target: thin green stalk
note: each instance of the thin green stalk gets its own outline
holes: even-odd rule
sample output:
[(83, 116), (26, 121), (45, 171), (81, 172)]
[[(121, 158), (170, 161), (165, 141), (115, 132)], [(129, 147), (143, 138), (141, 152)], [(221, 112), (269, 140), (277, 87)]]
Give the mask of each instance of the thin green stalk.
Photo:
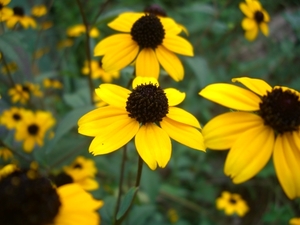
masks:
[(4, 66), (6, 69), (8, 77), (10, 81), (12, 87), (16, 86), (15, 85), (15, 83), (10, 72), (8, 65), (6, 61), (5, 54), (4, 56), (3, 52), (1, 52), (2, 54), (2, 59)]

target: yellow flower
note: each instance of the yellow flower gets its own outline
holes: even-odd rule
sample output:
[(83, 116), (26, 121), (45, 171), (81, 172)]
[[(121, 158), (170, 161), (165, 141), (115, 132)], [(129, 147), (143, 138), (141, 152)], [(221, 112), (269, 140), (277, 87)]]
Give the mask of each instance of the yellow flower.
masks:
[(66, 40), (62, 40), (58, 42), (57, 47), (59, 49), (66, 48), (67, 47), (71, 47), (74, 43), (75, 42), (71, 39), (64, 39)]
[(0, 118), (0, 124), (6, 125), (7, 129), (15, 129), (21, 120), (22, 121), (24, 118), (24, 113), (28, 110), (26, 110), (22, 108), (13, 107), (11, 108), (3, 111), (3, 112)]
[(225, 210), (225, 214), (227, 215), (231, 215), (236, 214), (241, 217), (242, 217), (247, 213), (249, 209), (246, 202), (243, 200), (239, 194), (232, 193), (226, 192), (228, 191), (223, 191), (222, 194), (223, 195), (216, 200), (216, 205), (217, 209), (221, 210)]
[[(76, 225), (80, 224), (87, 225), (100, 225), (100, 218), (97, 210), (103, 206), (103, 201), (95, 200), (92, 195), (86, 192), (77, 184), (70, 184), (64, 185), (58, 188), (53, 187), (53, 186), (47, 177), (42, 176), (36, 171), (32, 169), (23, 170), (11, 168), (9, 172), (2, 177), (0, 181), (0, 190), (1, 188), (0, 197), (1, 201), (0, 210), (0, 216), (1, 224), (40, 224), (63, 225)], [(3, 174), (1, 169), (0, 174)], [(11, 214), (13, 211), (13, 217)]]
[(266, 24), (270, 21), (270, 17), (269, 15), (262, 7), (259, 1), (255, 0), (246, 0), (246, 3), (240, 3), (239, 7), (241, 11), (245, 14), (246, 18), (243, 19), (242, 23), (242, 27), (245, 31), (245, 37), (247, 40), (252, 41), (257, 37), (259, 29), (260, 29), (265, 36), (268, 36), (269, 32), (268, 25)]
[[(67, 29), (67, 35), (70, 37), (77, 37), (85, 33), (86, 31), (86, 27), (82, 24), (79, 24), (75, 25)], [(98, 37), (100, 34), (99, 30), (95, 27), (92, 27), (89, 32), (90, 36), (94, 38)]]
[(24, 119), (19, 123), (16, 129), (15, 138), (18, 141), (24, 141), (23, 146), (24, 151), (28, 153), (32, 151), (36, 143), (40, 146), (43, 146), (44, 142), (44, 137), (47, 131), (55, 124), (55, 120), (52, 116), (51, 113), (42, 111), (36, 111), (38, 112), (34, 113), (31, 111), (27, 111), (24, 115)]
[(33, 95), (37, 97), (42, 97), (43, 93), (39, 90), (39, 86), (31, 83), (26, 82), (25, 84), (16, 84), (15, 87), (9, 89), (8, 94), (11, 96), (13, 104), (14, 103), (19, 102), (23, 104), (27, 103), (31, 96)]
[(4, 147), (0, 147), (0, 158), (1, 158), (6, 161), (11, 158), (13, 158), (13, 154), (8, 148)]
[(162, 89), (155, 78), (150, 78), (136, 77), (133, 83), (133, 91), (124, 88), (113, 84), (101, 84), (96, 91), (97, 95), (109, 105), (94, 110), (81, 117), (78, 122), (80, 134), (95, 137), (88, 150), (95, 155), (106, 154), (117, 150), (129, 142), (135, 135), (135, 145), (138, 152), (141, 157), (153, 171), (158, 166), (164, 168), (170, 159), (172, 150), (170, 137), (178, 142), (195, 149), (204, 151), (203, 137), (200, 131), (200, 124), (194, 116), (186, 111), (175, 106), (181, 103), (185, 97), (185, 93), (180, 92), (174, 88)]
[(53, 22), (51, 21), (45, 21), (41, 23), (41, 28), (44, 30), (46, 30), (52, 27), (53, 26)]
[(169, 219), (172, 224), (174, 224), (179, 220), (179, 216), (177, 211), (174, 209), (172, 208), (168, 210), (167, 214)]
[(52, 79), (47, 78), (43, 80), (43, 84), (45, 88), (50, 88), (61, 89), (62, 87), (62, 83), (60, 81)]
[[(101, 78), (105, 83), (109, 83), (111, 82), (113, 78), (119, 78), (119, 71), (116, 71), (106, 72), (102, 69), (102, 65), (101, 61), (93, 60), (92, 60), (90, 64), (91, 64), (91, 71), (92, 69), (91, 77), (94, 79)], [(82, 72), (84, 75), (88, 75), (90, 73), (89, 70), (88, 61), (85, 61), (84, 63), (84, 67), (82, 68)]]
[(289, 225), (300, 225), (300, 218), (292, 218), (291, 220), (290, 218)]
[(89, 191), (98, 189), (99, 185), (97, 181), (95, 180), (95, 176), (97, 172), (96, 166), (94, 161), (90, 159), (87, 159), (81, 156), (78, 156), (73, 163), (69, 166), (65, 166), (63, 169), (65, 174), (71, 178), (72, 182), (72, 183), (76, 183), (78, 184), (84, 189)]
[(34, 6), (31, 10), (32, 15), (36, 17), (40, 17), (46, 15), (47, 13), (47, 9), (45, 5), (36, 5), (38, 6)]
[(16, 70), (17, 72), (18, 67), (16, 63), (14, 62), (9, 62), (11, 63), (7, 63), (5, 67), (4, 65), (1, 69), (1, 71), (3, 74), (14, 73)]
[(23, 8), (15, 6), (13, 9), (14, 14), (10, 17), (7, 19), (6, 24), (8, 28), (12, 28), (18, 23), (19, 23), (23, 26), (22, 27), (26, 29), (30, 27), (35, 28), (37, 27), (36, 22), (32, 17), (25, 15), (24, 10)]
[(8, 164), (6, 165), (0, 169), (0, 181), (5, 177), (14, 172), (17, 168), (18, 167), (14, 164)]
[(7, 7), (4, 7), (9, 4), (11, 0), (0, 0), (0, 22), (3, 21), (7, 20), (10, 17), (14, 14), (12, 9)]
[(243, 77), (233, 79), (232, 82), (239, 82), (246, 86), (249, 90), (230, 84), (219, 83), (210, 85), (204, 88), (200, 93), (201, 96), (225, 106), (238, 111), (230, 112), (217, 116), (206, 124), (203, 129), (203, 134), (205, 141), (206, 147), (216, 150), (223, 150), (230, 149), (225, 164), (224, 172), (233, 179), (233, 183), (240, 183), (246, 181), (256, 175), (267, 163), (273, 154), (273, 160), (277, 176), (282, 187), (285, 192), (290, 199), (300, 197), (300, 178), (299, 174), (300, 168), (300, 101), (300, 93), (290, 88), (279, 86), (272, 87), (263, 80)]
[(99, 56), (104, 55), (102, 61), (104, 70), (108, 72), (113, 71), (120, 70), (132, 63), (135, 62), (136, 76), (153, 77), (158, 80), (160, 64), (171, 77), (176, 81), (182, 80), (184, 76), (184, 69), (180, 60), (175, 53), (189, 56), (193, 56), (193, 48), (191, 44), (183, 38), (177, 35), (181, 32), (181, 28), (170, 18), (158, 18), (156, 15), (147, 13), (123, 13), (114, 20), (108, 24), (109, 27), (123, 33), (113, 35), (104, 39), (97, 44), (94, 50), (94, 55)]

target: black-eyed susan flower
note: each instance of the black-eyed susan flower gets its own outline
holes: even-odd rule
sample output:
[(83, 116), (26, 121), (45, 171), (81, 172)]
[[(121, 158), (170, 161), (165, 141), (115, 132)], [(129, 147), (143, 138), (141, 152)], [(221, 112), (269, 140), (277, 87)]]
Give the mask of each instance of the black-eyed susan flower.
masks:
[(31, 152), (36, 144), (40, 146), (43, 146), (46, 132), (55, 124), (55, 120), (52, 116), (51, 113), (43, 111), (38, 111), (34, 113), (32, 111), (29, 111), (25, 112), (24, 117), (22, 121), (18, 123), (18, 125), (16, 128), (15, 139), (18, 141), (23, 141), (23, 148), (25, 152)]
[(91, 191), (99, 188), (99, 184), (98, 183), (95, 179), (95, 174), (96, 176), (97, 169), (93, 160), (80, 156), (78, 156), (71, 165), (63, 167), (63, 172), (62, 172), (53, 177), (53, 179), (56, 185), (59, 186), (69, 183), (76, 183), (78, 184), (85, 190)]
[(7, 20), (10, 17), (14, 14), (12, 9), (8, 7), (6, 7), (10, 2), (12, 0), (0, 0), (0, 22), (3, 21)]
[(72, 184), (64, 185), (58, 188), (55, 188), (48, 178), (40, 175), (38, 172), (31, 169), (27, 170), (23, 170), (15, 169), (0, 179), (0, 199), (1, 203), (0, 208), (0, 218), (1, 224), (18, 225), (16, 224), (33, 225), (47, 224), (56, 225), (75, 225), (79, 224), (100, 225), (100, 218), (97, 210), (104, 205), (102, 201), (96, 200), (88, 193), (83, 190), (78, 184)]
[[(85, 33), (86, 33), (86, 29), (85, 25), (81, 24), (77, 24), (72, 26), (67, 29), (67, 35), (70, 37), (76, 37), (80, 36)], [(95, 38), (99, 37), (100, 33), (98, 29), (96, 27), (92, 27), (89, 31), (90, 38), (91, 37)]]
[(6, 74), (10, 74), (16, 72), (18, 68), (17, 64), (15, 62), (12, 62), (8, 63), (4, 66), (1, 68), (1, 72), (6, 75)]
[(176, 81), (182, 80), (184, 76), (184, 69), (181, 62), (175, 53), (188, 56), (193, 56), (193, 48), (191, 44), (183, 38), (177, 35), (181, 32), (181, 28), (175, 23), (173, 19), (160, 17), (150, 13), (122, 13), (114, 20), (108, 24), (109, 27), (123, 33), (115, 34), (104, 39), (97, 44), (94, 50), (94, 56), (104, 56), (102, 60), (104, 70), (108, 72), (113, 71), (120, 70), (135, 61), (136, 76), (154, 77), (158, 80), (160, 64), (171, 77)]
[(222, 210), (224, 210), (226, 215), (232, 215), (236, 214), (241, 217), (243, 217), (249, 210), (247, 203), (242, 198), (239, 194), (233, 193), (231, 193), (227, 191), (223, 191), (221, 197), (217, 198), (216, 203), (216, 205), (217, 209)]
[(15, 129), (20, 121), (22, 121), (24, 117), (24, 113), (28, 110), (22, 109), (24, 108), (11, 107), (10, 109), (4, 110), (1, 116), (0, 117), (0, 124), (4, 125), (8, 128), (6, 129)]
[[(118, 72), (120, 71), (115, 71), (107, 72), (103, 70), (101, 61), (93, 60), (90, 62), (91, 70), (91, 76), (93, 79), (97, 79), (99, 78), (103, 80), (103, 82), (110, 83), (115, 78), (119, 78), (120, 73)], [(82, 70), (82, 74), (86, 75), (90, 74), (89, 69), (88, 61), (85, 61)]]
[(12, 151), (11, 151), (7, 148), (3, 146), (0, 146), (0, 158), (1, 158), (5, 161), (9, 160), (9, 159), (13, 158), (13, 154)]
[(47, 78), (43, 80), (43, 84), (45, 88), (49, 88), (60, 89), (63, 87), (62, 83), (58, 80)]
[(31, 97), (31, 96), (42, 97), (43, 94), (42, 93), (39, 88), (39, 85), (38, 85), (31, 83), (27, 82), (23, 84), (17, 84), (12, 88), (9, 89), (8, 93), (11, 97), (12, 102), (14, 103), (19, 102), (23, 104), (27, 103)]
[(268, 36), (269, 32), (268, 25), (267, 23), (270, 21), (270, 17), (268, 13), (262, 7), (260, 2), (256, 0), (246, 0), (246, 3), (240, 3), (239, 7), (241, 11), (245, 14), (246, 18), (243, 19), (242, 23), (242, 27), (245, 31), (245, 38), (250, 41), (253, 41), (257, 36), (260, 29), (264, 35)]
[(162, 89), (155, 78), (150, 78), (136, 77), (133, 83), (133, 90), (131, 91), (122, 87), (112, 84), (101, 84), (96, 91), (97, 95), (109, 105), (94, 110), (81, 117), (78, 122), (80, 134), (95, 137), (90, 145), (89, 150), (92, 154), (97, 155), (106, 154), (117, 150), (126, 144), (134, 137), (137, 151), (146, 164), (153, 170), (158, 166), (164, 168), (170, 159), (172, 150), (170, 137), (178, 142), (195, 149), (204, 151), (204, 147), (202, 135), (200, 131), (200, 125), (196, 118), (191, 114), (184, 110), (175, 106), (181, 103), (185, 97), (185, 93), (180, 92), (174, 88)]
[(300, 197), (300, 175), (299, 177), (300, 166), (300, 93), (292, 89), (281, 86), (272, 87), (263, 80), (244, 77), (232, 79), (233, 82), (239, 82), (246, 86), (249, 90), (230, 84), (220, 83), (208, 85), (198, 94), (210, 100), (237, 111), (225, 113), (214, 118), (207, 123), (203, 129), (203, 134), (206, 146), (214, 150), (223, 150), (230, 149), (225, 164), (224, 172), (233, 179), (233, 183), (240, 183), (246, 181), (256, 175), (267, 163), (272, 155), (277, 176), (282, 187), (285, 192), (290, 199)]
[(18, 23), (19, 23), (23, 26), (22, 27), (26, 29), (30, 27), (35, 28), (36, 28), (36, 21), (31, 17), (26, 15), (23, 8), (21, 7), (15, 6), (17, 7), (13, 7), (13, 15), (6, 20), (6, 24), (8, 28), (12, 28)]
[(36, 17), (40, 17), (46, 15), (47, 13), (47, 7), (44, 5), (38, 5), (34, 6), (31, 10), (31, 14)]
[(300, 218), (293, 218), (289, 220), (289, 225), (300, 225)]

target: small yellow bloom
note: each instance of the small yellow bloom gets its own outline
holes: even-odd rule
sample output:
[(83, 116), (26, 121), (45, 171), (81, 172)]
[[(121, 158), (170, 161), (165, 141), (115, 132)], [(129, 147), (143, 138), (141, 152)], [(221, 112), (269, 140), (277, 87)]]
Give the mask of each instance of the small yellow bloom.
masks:
[(23, 26), (22, 27), (26, 29), (30, 27), (35, 28), (36, 28), (37, 25), (35, 20), (31, 17), (26, 15), (25, 16), (24, 9), (20, 7), (17, 7), (17, 6), (13, 8), (13, 15), (7, 19), (6, 24), (8, 28), (12, 28), (18, 23), (19, 23)]
[(300, 218), (292, 218), (291, 220), (290, 218), (289, 225), (300, 225)]
[(51, 21), (46, 21), (41, 23), (41, 28), (44, 30), (46, 30), (52, 27), (53, 26), (53, 22)]
[(179, 219), (179, 217), (178, 212), (174, 209), (172, 208), (168, 210), (167, 214), (169, 219), (172, 224), (176, 223)]
[[(70, 37), (77, 37), (85, 33), (86, 32), (86, 28), (85, 25), (81, 24), (76, 24), (78, 25), (75, 25), (67, 29), (67, 35)], [(94, 38), (98, 37), (100, 34), (99, 30), (95, 27), (92, 27), (89, 32), (90, 36)]]
[(57, 80), (47, 78), (43, 80), (43, 84), (45, 88), (48, 88), (61, 89), (63, 86), (61, 82)]
[(34, 6), (31, 11), (32, 15), (36, 17), (40, 17), (46, 15), (47, 13), (47, 9), (45, 5), (36, 5), (38, 6)]
[(5, 6), (9, 4), (11, 0), (0, 0), (0, 22), (4, 21), (6, 20), (14, 14), (13, 10), (10, 8)]
[(252, 41), (257, 37), (259, 29), (260, 29), (265, 36), (268, 36), (269, 32), (268, 25), (266, 24), (270, 21), (270, 17), (269, 14), (262, 7), (260, 2), (256, 0), (246, 0), (246, 3), (240, 3), (239, 7), (241, 11), (245, 14), (246, 18), (243, 19), (242, 23), (242, 27), (245, 31), (245, 37), (247, 40)]
[(243, 200), (239, 194), (232, 193), (226, 192), (228, 191), (223, 191), (222, 194), (223, 195), (216, 200), (216, 205), (217, 209), (222, 210), (224, 210), (226, 215), (231, 215), (236, 214), (241, 217), (243, 217), (249, 210), (247, 203)]
[(38, 85), (31, 83), (27, 82), (23, 84), (16, 84), (15, 87), (9, 89), (8, 93), (11, 97), (12, 102), (14, 103), (19, 102), (23, 104), (27, 103), (32, 96), (41, 97), (43, 96), (43, 94), (40, 90)]
[(71, 39), (64, 39), (66, 40), (62, 40), (58, 42), (57, 47), (58, 49), (62, 49), (67, 47), (71, 47), (74, 43), (75, 42)]
[(18, 68), (17, 64), (14, 62), (9, 62), (11, 63), (7, 63), (5, 67), (4, 65), (1, 69), (1, 72), (6, 75), (6, 74), (11, 73), (9, 74), (16, 72)]
[(13, 158), (13, 154), (8, 148), (4, 147), (0, 147), (0, 158), (1, 158), (6, 161), (11, 158)]
[(27, 110), (26, 110), (22, 108), (13, 107), (9, 109), (3, 111), (2, 115), (0, 117), (0, 124), (4, 125), (8, 128), (6, 129), (15, 129), (19, 123), (21, 121), (24, 119), (24, 115)]
[(0, 169), (0, 180), (7, 176), (13, 172), (17, 169), (17, 166), (14, 164), (9, 164)]

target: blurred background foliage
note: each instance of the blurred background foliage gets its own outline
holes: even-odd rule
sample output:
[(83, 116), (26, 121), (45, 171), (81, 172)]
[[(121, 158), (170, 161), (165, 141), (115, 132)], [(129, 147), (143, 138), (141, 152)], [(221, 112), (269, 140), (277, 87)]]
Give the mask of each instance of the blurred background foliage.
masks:
[[(180, 0), (176, 1), (168, 0), (128, 0), (124, 1), (118, 0), (81, 0), (88, 23), (97, 27), (100, 31), (100, 36), (89, 40), (91, 54), (95, 45), (103, 38), (115, 32), (106, 24), (123, 11), (142, 11), (145, 7), (155, 3), (161, 6), (167, 14), (188, 29), (189, 35), (181, 34), (194, 45), (195, 57), (181, 57), (185, 70), (185, 79), (177, 83), (162, 71), (159, 81), (162, 87), (174, 87), (186, 92), (187, 96), (181, 107), (194, 114), (203, 125), (210, 119), (227, 109), (202, 99), (197, 93), (209, 83), (224, 82), (230, 83), (231, 78), (245, 76), (260, 78), (265, 80), (272, 85), (288, 86), (300, 90), (300, 2), (296, 0), (260, 1), (271, 17), (269, 38), (261, 34), (251, 43), (244, 38), (241, 22), (243, 15), (238, 7), (240, 0)], [(12, 75), (13, 81), (22, 83), (26, 81), (41, 84), (45, 78), (54, 78), (62, 81), (63, 89), (55, 92), (44, 92), (44, 99), (29, 106), (33, 109), (42, 109), (52, 112), (57, 121), (54, 138), (47, 141), (43, 147), (35, 149), (30, 155), (23, 152), (19, 143), (14, 142), (13, 133), (0, 126), (0, 139), (19, 153), (15, 156), (22, 166), (33, 160), (37, 161), (45, 174), (57, 170), (72, 162), (76, 156), (81, 155), (95, 160), (98, 169), (97, 178), (101, 188), (91, 193), (97, 198), (103, 199), (105, 203), (100, 212), (103, 225), (111, 224), (114, 210), (119, 179), (122, 151), (117, 151), (108, 155), (92, 157), (87, 151), (92, 138), (80, 136), (77, 132), (77, 119), (93, 108), (90, 99), (90, 91), (87, 77), (82, 75), (81, 70), (86, 59), (86, 36), (82, 35), (73, 39), (73, 45), (69, 47), (57, 48), (57, 44), (61, 41), (67, 39), (66, 31), (70, 26), (83, 23), (79, 8), (75, 0), (54, 1), (24, 0), (12, 0), (9, 6), (22, 6), (28, 14), (31, 8), (38, 4), (52, 5), (50, 11), (46, 16), (39, 18), (38, 23), (52, 20), (53, 26), (48, 29), (8, 30), (0, 35), (0, 49), (8, 63), (15, 62), (18, 68)], [(153, 172), (144, 165), (141, 186), (133, 206), (124, 224), (133, 225), (170, 225), (223, 225), (227, 224), (242, 225), (277, 225), (288, 224), (289, 219), (300, 215), (300, 200), (289, 200), (283, 192), (278, 182), (271, 162), (254, 178), (242, 184), (234, 185), (230, 179), (224, 175), (223, 169), (227, 151), (209, 151), (205, 153), (192, 150), (173, 142), (172, 158), (167, 167)], [(224, 190), (240, 194), (247, 202), (250, 210), (244, 217), (228, 216), (216, 209), (216, 200)], [(134, 145), (130, 142), (126, 157), (124, 194), (134, 185), (138, 160)], [(1, 112), (12, 105), (7, 94), (10, 84), (6, 74), (1, 73), (0, 89), (1, 93), (0, 108)], [(132, 77), (133, 69), (129, 67), (121, 71), (120, 79), (112, 81), (125, 87)], [(102, 82), (98, 79), (92, 81), (95, 88)], [(41, 57), (34, 57), (38, 49), (42, 51)], [(5, 66), (1, 60), (1, 67)], [(6, 163), (3, 159), (1, 165)]]

